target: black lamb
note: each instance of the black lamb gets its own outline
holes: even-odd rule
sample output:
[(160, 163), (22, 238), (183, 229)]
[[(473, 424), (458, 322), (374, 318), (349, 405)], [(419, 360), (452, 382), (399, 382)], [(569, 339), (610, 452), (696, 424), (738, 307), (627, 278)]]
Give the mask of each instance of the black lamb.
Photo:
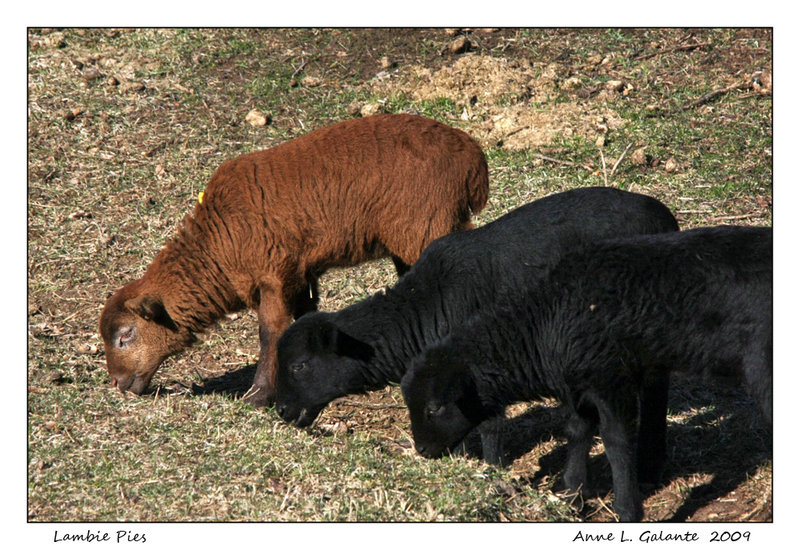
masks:
[(416, 358), (402, 382), (402, 391), (409, 409), (416, 449), (424, 456), (435, 457), (457, 447), (472, 427), (501, 414), (510, 403), (555, 396), (572, 410), (564, 483), (573, 491), (585, 486), (587, 460), (595, 429), (598, 425), (612, 471), (616, 510), (621, 521), (639, 520), (642, 514), (635, 456), (651, 452), (641, 438), (648, 437), (649, 427), (660, 431), (664, 413), (659, 404), (654, 412), (643, 392), (651, 379), (677, 369), (695, 373), (723, 373), (741, 376), (771, 426), (772, 416), (772, 228), (718, 227), (605, 241), (566, 256), (541, 284), (513, 304), (482, 313)]

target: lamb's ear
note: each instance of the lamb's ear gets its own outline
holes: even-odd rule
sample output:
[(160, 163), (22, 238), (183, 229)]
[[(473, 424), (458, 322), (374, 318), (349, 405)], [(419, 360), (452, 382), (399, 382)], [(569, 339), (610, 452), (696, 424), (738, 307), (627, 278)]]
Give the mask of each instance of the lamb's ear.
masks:
[(353, 337), (339, 330), (336, 336), (336, 350), (338, 355), (343, 356), (350, 357), (364, 362), (368, 361), (373, 357), (375, 352), (372, 346)]
[(130, 299), (125, 302), (125, 307), (137, 315), (148, 321), (154, 322), (174, 331), (177, 331), (177, 326), (169, 315), (162, 301), (157, 297), (150, 295), (142, 295)]
[(312, 349), (323, 350), (334, 353), (339, 356), (353, 358), (364, 361), (369, 360), (374, 354), (374, 349), (370, 345), (351, 336), (342, 331), (333, 323), (326, 321), (319, 324), (315, 333), (316, 342), (312, 345)]
[(477, 388), (476, 381), (471, 373), (467, 371), (456, 381), (452, 382), (458, 385), (461, 394), (456, 403), (458, 407), (467, 419), (474, 424), (478, 424), (493, 416), (492, 411), (485, 407), (480, 398)]

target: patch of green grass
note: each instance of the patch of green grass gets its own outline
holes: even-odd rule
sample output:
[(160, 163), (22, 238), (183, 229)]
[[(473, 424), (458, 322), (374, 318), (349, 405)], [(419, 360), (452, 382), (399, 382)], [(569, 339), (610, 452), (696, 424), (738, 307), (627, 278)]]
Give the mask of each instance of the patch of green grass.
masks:
[[(406, 93), (401, 92), (389, 95), (383, 102), (383, 108), (386, 112), (395, 113), (407, 111), (411, 111), (427, 117), (439, 120), (448, 120), (457, 115), (457, 107), (455, 101), (449, 98), (441, 97), (429, 100), (425, 100), (415, 101)], [(384, 98), (377, 98), (382, 101)], [(370, 98), (374, 101), (376, 98)]]
[[(278, 421), (271, 411), (261, 412), (219, 397), (124, 400), (112, 390), (93, 391), (90, 400), (77, 383), (57, 390), (58, 395), (32, 394), (29, 437), (41, 442), (32, 448), (28, 460), (31, 480), (32, 518), (53, 521), (169, 521), (189, 516), (199, 520), (260, 520), (266, 517), (287, 520), (362, 521), (420, 520), (497, 521), (500, 513), (510, 518), (524, 513), (524, 506), (542, 507), (540, 494), (528, 494), (512, 506), (492, 487), (508, 477), (503, 472), (462, 459), (425, 460), (412, 455), (392, 455), (367, 432), (335, 436), (297, 430)], [(70, 495), (70, 508), (38, 498), (57, 484), (60, 495)]]

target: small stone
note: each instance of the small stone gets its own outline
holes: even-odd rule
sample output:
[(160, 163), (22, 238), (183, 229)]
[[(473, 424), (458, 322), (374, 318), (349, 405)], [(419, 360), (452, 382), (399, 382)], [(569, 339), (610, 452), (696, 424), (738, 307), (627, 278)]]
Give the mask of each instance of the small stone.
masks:
[(666, 161), (665, 166), (665, 170), (668, 172), (674, 172), (678, 170), (679, 166), (678, 162), (672, 157), (671, 157)]
[(444, 30), (446, 35), (451, 36), (455, 36), (461, 32), (461, 28), (445, 28)]
[(114, 76), (110, 76), (107, 80), (106, 82), (108, 86), (117, 86), (120, 84), (120, 80), (116, 77)]
[(622, 95), (624, 96), (628, 96), (630, 92), (634, 90), (634, 86), (632, 84), (628, 83), (628, 85), (627, 83), (622, 91)]
[(605, 144), (605, 135), (600, 134), (597, 138), (595, 144), (598, 148), (602, 148)]
[(448, 50), (450, 54), (456, 54), (465, 52), (469, 49), (470, 43), (466, 36), (462, 35), (458, 35), (448, 46)]
[(61, 112), (61, 116), (67, 121), (71, 121), (84, 112), (84, 110), (80, 108), (75, 108), (73, 109), (66, 109)]
[(514, 496), (517, 492), (517, 491), (512, 484), (502, 481), (497, 481), (494, 486), (497, 493), (507, 499), (509, 499)]
[(268, 116), (257, 109), (253, 109), (245, 116), (245, 121), (252, 126), (257, 127), (266, 126), (268, 122)]
[(624, 82), (617, 80), (610, 80), (605, 83), (605, 89), (610, 91), (617, 92), (621, 92), (624, 87)]
[(395, 64), (394, 62), (390, 60), (388, 56), (383, 56), (380, 60), (380, 66), (382, 70), (387, 70), (393, 67)]
[(594, 65), (598, 65), (602, 62), (603, 58), (600, 54), (596, 54), (589, 56), (587, 59), (587, 63)]
[(42, 42), (48, 47), (58, 48), (60, 49), (66, 47), (66, 41), (62, 32), (54, 32), (46, 37)]
[(56, 372), (49, 376), (49, 382), (54, 385), (61, 385), (72, 382), (72, 379), (68, 376), (60, 372)]
[(560, 87), (565, 90), (570, 90), (579, 88), (581, 85), (581, 81), (577, 76), (572, 76), (561, 82)]
[(309, 75), (303, 78), (302, 84), (307, 87), (315, 87), (321, 85), (323, 82), (321, 78), (314, 76)]
[(380, 112), (381, 108), (380, 104), (374, 103), (364, 105), (361, 109), (360, 112), (363, 117), (374, 115)]
[(99, 350), (98, 346), (95, 344), (88, 344), (85, 343), (78, 345), (76, 351), (81, 354), (95, 355), (98, 354)]
[(353, 101), (347, 106), (346, 111), (350, 116), (355, 116), (359, 115), (363, 106), (362, 102), (357, 101)]
[(92, 214), (82, 209), (79, 209), (74, 212), (70, 213), (68, 216), (69, 219), (92, 219)]
[(88, 83), (103, 77), (102, 73), (96, 69), (91, 68), (85, 71), (81, 74), (81, 78)]
[(643, 166), (647, 164), (647, 156), (644, 147), (637, 149), (631, 154), (630, 160), (633, 165), (639, 166)]
[(771, 72), (757, 72), (752, 77), (752, 88), (758, 93), (764, 95), (772, 94), (772, 79)]
[(119, 89), (123, 93), (128, 93), (141, 91), (145, 89), (145, 85), (140, 82), (129, 81), (121, 85)]

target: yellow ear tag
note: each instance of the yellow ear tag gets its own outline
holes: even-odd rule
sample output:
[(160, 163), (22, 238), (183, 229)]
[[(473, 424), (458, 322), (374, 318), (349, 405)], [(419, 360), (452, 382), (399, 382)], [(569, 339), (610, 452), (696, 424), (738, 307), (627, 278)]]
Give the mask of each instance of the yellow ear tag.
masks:
[(198, 203), (202, 204), (204, 195), (204, 193), (205, 192), (201, 191), (198, 196)]

